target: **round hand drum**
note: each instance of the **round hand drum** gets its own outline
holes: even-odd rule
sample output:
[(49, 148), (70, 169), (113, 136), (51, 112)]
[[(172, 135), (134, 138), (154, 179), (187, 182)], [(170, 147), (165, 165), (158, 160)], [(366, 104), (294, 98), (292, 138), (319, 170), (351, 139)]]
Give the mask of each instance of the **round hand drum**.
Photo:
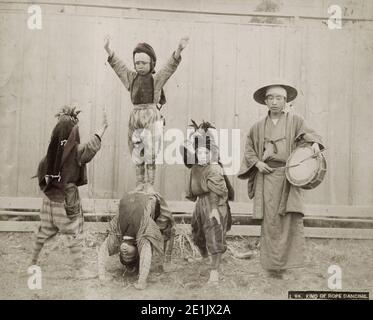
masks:
[(314, 157), (311, 157), (314, 153), (313, 149), (309, 146), (299, 147), (293, 151), (288, 160), (287, 160), (285, 173), (288, 180), (292, 185), (299, 187), (303, 189), (312, 189), (318, 186), (323, 180), (327, 170), (327, 166), (325, 158), (322, 153), (320, 153)]

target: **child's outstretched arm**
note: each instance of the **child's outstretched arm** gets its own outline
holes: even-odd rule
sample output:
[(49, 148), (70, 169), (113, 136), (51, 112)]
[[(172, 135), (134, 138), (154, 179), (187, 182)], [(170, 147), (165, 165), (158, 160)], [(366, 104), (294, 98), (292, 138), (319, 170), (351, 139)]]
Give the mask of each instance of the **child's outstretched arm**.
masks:
[(106, 35), (105, 39), (105, 43), (104, 48), (108, 54), (108, 61), (109, 63), (116, 73), (128, 91), (130, 90), (132, 83), (136, 75), (136, 72), (128, 69), (128, 68), (124, 63), (123, 61), (118, 58), (113, 50), (111, 49), (110, 44), (110, 37)]
[(78, 144), (77, 149), (77, 160), (80, 165), (83, 164), (90, 162), (99, 150), (100, 150), (101, 146), (101, 141), (104, 134), (108, 126), (107, 116), (105, 111), (103, 111), (102, 121), (102, 125), (91, 138), (88, 142), (80, 144)]
[(110, 37), (108, 36), (106, 36), (104, 40), (105, 41), (104, 48), (108, 54), (109, 57), (112, 56), (113, 52), (111, 48), (110, 47)]
[(185, 49), (188, 44), (189, 40), (189, 37), (183, 37), (179, 42), (178, 47), (175, 52), (174, 55), (175, 59), (178, 60), (179, 60), (181, 56), (181, 52)]
[(181, 52), (184, 50), (188, 43), (189, 39), (188, 37), (183, 37), (180, 41), (177, 48), (174, 52), (171, 57), (163, 67), (156, 73), (154, 77), (155, 83), (155, 90), (161, 90), (164, 85), (170, 77), (176, 70), (181, 60)]

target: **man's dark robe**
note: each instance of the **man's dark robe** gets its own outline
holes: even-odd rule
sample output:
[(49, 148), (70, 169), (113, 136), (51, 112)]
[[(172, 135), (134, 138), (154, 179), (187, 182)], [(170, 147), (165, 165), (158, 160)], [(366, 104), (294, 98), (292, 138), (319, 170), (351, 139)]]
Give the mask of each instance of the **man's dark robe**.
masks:
[[(248, 194), (250, 199), (254, 198), (253, 217), (257, 219), (263, 219), (261, 233), (261, 264), (266, 269), (283, 269), (302, 266), (303, 261), (303, 246), (304, 240), (302, 219), (304, 214), (303, 201), (303, 189), (292, 185), (287, 180), (285, 174), (285, 162), (295, 148), (303, 144), (318, 143), (323, 150), (321, 139), (314, 131), (307, 127), (304, 121), (300, 116), (284, 112), (275, 126), (268, 115), (252, 127), (247, 137), (244, 156), (238, 178), (243, 179), (248, 179)], [(255, 165), (259, 161), (265, 162), (270, 166), (275, 168), (271, 174), (263, 174), (259, 172)]]

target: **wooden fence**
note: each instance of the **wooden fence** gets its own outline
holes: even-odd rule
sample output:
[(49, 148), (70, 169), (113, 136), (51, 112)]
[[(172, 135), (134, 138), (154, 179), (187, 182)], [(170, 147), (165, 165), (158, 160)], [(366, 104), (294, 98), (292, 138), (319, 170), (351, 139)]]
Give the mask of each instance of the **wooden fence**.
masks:
[[(305, 236), (315, 238), (342, 238), (365, 239), (373, 239), (373, 209), (369, 207), (331, 206), (307, 206), (304, 222), (305, 228)], [(39, 220), (39, 213), (41, 205), (41, 198), (5, 198), (0, 198), (0, 232), (31, 232), (36, 230), (40, 222), (34, 220)], [(106, 222), (118, 212), (119, 199), (83, 199), (82, 204), (84, 216), (86, 221), (85, 225), (85, 229), (91, 232), (105, 232), (107, 227)], [(252, 219), (252, 206), (247, 203), (237, 202), (231, 202), (231, 206), (233, 226), (228, 235), (233, 236), (260, 236), (260, 220)], [(189, 225), (192, 212), (194, 208), (194, 203), (185, 201), (169, 201), (168, 204), (170, 209), (173, 213), (178, 226), (184, 228), (190, 228)]]
[[(177, 45), (179, 38), (186, 34), (190, 36), (190, 45), (184, 52), (180, 67), (165, 87), (168, 102), (163, 111), (166, 118), (166, 130), (172, 128), (185, 129), (190, 119), (214, 121), (217, 128), (240, 129), (240, 149), (242, 152), (249, 127), (265, 114), (265, 109), (252, 101), (252, 92), (265, 78), (283, 76), (295, 82), (299, 90), (299, 95), (292, 108), (323, 136), (327, 148), (328, 172), (324, 182), (316, 189), (307, 193), (307, 203), (321, 215), (329, 211), (343, 219), (344, 213), (352, 216), (365, 207), (369, 212), (373, 206), (373, 168), (372, 164), (373, 136), (370, 129), (373, 122), (373, 108), (369, 105), (373, 97), (373, 31), (372, 16), (367, 11), (365, 18), (346, 20), (340, 30), (329, 30), (323, 18), (301, 16), (297, 19), (275, 13), (271, 15), (275, 23), (258, 23), (253, 20), (255, 14), (220, 12), (169, 10), (164, 6), (157, 9), (148, 4), (137, 10), (118, 5), (107, 5), (102, 1), (92, 1), (95, 5), (52, 1), (41, 3), (43, 22), (41, 31), (27, 29), (28, 4), (0, 2), (0, 137), (1, 141), (0, 166), (0, 197), (41, 197), (36, 181), (29, 178), (35, 174), (39, 160), (46, 152), (57, 109), (66, 103), (77, 103), (82, 110), (80, 128), (83, 141), (100, 125), (101, 108), (107, 107), (110, 125), (100, 152), (89, 166), (89, 184), (81, 190), (82, 197), (111, 199), (119, 197), (134, 186), (134, 167), (131, 162), (126, 140), (128, 119), (131, 106), (128, 93), (107, 64), (103, 44), (104, 35), (110, 34), (115, 51), (131, 66), (131, 52), (137, 42), (144, 41), (151, 43), (157, 52), (159, 65), (165, 62)], [(156, 187), (166, 198), (175, 201), (183, 201), (187, 169), (182, 165), (165, 165), (159, 166)], [(246, 183), (231, 175), (238, 202), (250, 206), (246, 192)]]

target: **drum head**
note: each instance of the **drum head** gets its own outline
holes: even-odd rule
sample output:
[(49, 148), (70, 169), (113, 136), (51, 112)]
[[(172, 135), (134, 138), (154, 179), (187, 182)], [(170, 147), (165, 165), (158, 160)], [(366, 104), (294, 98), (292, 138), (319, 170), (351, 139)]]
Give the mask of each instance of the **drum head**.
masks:
[(317, 174), (319, 167), (319, 158), (310, 158), (302, 162), (301, 161), (313, 155), (313, 149), (308, 146), (304, 147), (299, 147), (292, 153), (287, 162), (286, 175), (289, 182), (296, 186), (300, 186), (301, 187), (307, 185)]

